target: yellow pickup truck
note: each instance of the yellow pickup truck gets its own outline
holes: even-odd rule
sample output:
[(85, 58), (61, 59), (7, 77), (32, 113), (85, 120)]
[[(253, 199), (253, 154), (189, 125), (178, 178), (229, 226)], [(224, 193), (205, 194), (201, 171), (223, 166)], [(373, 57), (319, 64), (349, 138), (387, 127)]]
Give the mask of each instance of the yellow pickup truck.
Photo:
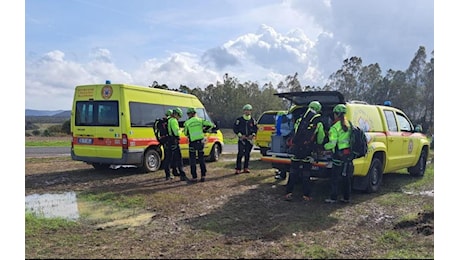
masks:
[[(405, 168), (413, 176), (424, 176), (430, 144), (428, 138), (422, 133), (420, 127), (415, 127), (405, 113), (399, 109), (390, 106), (374, 105), (355, 101), (345, 102), (343, 95), (336, 91), (308, 91), (304, 92), (276, 93), (281, 98), (288, 99), (298, 107), (306, 107), (312, 100), (318, 100), (322, 105), (322, 112), (323, 122), (332, 122), (333, 114), (332, 110), (335, 105), (341, 103), (347, 106), (347, 119), (364, 130), (368, 141), (368, 152), (364, 157), (353, 160), (354, 167), (353, 184), (354, 189), (369, 192), (377, 192), (382, 182), (383, 174), (397, 172)], [(272, 140), (271, 150), (267, 151), (267, 156), (263, 156), (260, 160), (272, 163), (272, 167), (289, 172), (291, 154), (289, 152), (289, 147), (282, 142)], [(328, 169), (332, 167), (331, 156), (320, 151), (312, 155), (311, 168), (312, 176), (321, 178), (328, 177), (329, 173)], [(281, 144), (286, 148), (275, 147), (275, 144)], [(326, 124), (326, 130), (331, 125)], [(280, 138), (275, 136), (271, 138)]]

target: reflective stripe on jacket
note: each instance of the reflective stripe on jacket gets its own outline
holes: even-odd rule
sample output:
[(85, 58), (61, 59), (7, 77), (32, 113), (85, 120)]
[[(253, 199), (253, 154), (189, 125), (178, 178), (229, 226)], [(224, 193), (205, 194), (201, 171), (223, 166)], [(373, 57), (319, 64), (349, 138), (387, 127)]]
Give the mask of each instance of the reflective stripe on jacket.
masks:
[(324, 145), (325, 150), (331, 150), (336, 153), (336, 147), (340, 150), (350, 147), (350, 143), (351, 127), (348, 122), (349, 121), (345, 119), (345, 123), (348, 127), (348, 131), (347, 132), (343, 131), (341, 124), (341, 121), (339, 120), (333, 124), (329, 130), (329, 142), (325, 144)]
[(184, 126), (184, 134), (188, 137), (190, 142), (203, 139), (204, 137), (203, 127), (213, 127), (214, 125), (210, 122), (201, 118), (194, 116), (185, 121)]

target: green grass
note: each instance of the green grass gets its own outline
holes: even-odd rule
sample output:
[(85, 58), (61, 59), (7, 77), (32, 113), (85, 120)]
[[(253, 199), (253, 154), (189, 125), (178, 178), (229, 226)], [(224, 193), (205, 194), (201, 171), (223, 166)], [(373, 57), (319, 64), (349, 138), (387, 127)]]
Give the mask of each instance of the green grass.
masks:
[(82, 199), (86, 201), (99, 202), (110, 205), (120, 208), (137, 208), (145, 206), (145, 201), (143, 197), (139, 196), (127, 196), (110, 192), (105, 193), (97, 193), (99, 194), (91, 193), (85, 193), (79, 195), (79, 199)]
[(25, 146), (28, 147), (71, 147), (70, 140), (55, 140), (49, 139), (51, 140), (33, 140), (35, 141), (27, 140), (25, 142)]
[(58, 230), (62, 228), (76, 226), (78, 223), (61, 218), (45, 218), (37, 215), (31, 212), (25, 212), (25, 232), (26, 236), (28, 235), (32, 236), (45, 230), (49, 232)]

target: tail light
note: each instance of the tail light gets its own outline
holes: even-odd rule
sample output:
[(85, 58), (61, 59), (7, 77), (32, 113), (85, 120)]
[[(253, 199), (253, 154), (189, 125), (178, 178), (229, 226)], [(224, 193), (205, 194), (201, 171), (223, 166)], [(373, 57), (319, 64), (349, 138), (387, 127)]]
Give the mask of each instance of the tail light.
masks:
[(126, 134), (122, 134), (122, 149), (128, 149), (128, 139)]

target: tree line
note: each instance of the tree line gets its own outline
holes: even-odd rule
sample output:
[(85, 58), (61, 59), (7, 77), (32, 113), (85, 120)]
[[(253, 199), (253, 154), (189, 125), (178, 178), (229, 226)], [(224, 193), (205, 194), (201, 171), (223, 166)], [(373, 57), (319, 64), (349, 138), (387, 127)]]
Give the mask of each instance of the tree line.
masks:
[[(431, 52), (431, 57), (428, 61), (425, 47), (420, 46), (405, 71), (389, 69), (384, 76), (378, 63), (364, 65), (360, 57), (351, 57), (344, 60), (340, 69), (330, 75), (325, 86), (301, 86), (296, 73), (289, 75), (282, 81), (275, 85), (271, 81), (260, 86), (258, 82), (241, 82), (235, 77), (225, 74), (222, 82), (218, 81), (214, 84), (209, 85), (203, 89), (197, 87), (192, 89), (182, 84), (178, 89), (171, 89), (165, 84), (160, 85), (155, 80), (150, 87), (174, 90), (194, 94), (202, 101), (213, 120), (222, 128), (231, 128), (235, 119), (242, 115), (242, 107), (249, 102), (253, 107), (253, 116), (257, 119), (265, 110), (289, 110), (289, 104), (273, 94), (278, 93), (300, 91), (335, 90), (341, 92), (347, 100), (357, 100), (364, 101), (370, 104), (382, 104), (386, 101), (391, 101), (392, 106), (399, 108), (407, 114), (414, 124), (421, 124), (424, 132), (431, 136), (434, 132), (434, 51)], [(69, 122), (63, 122), (63, 128), (67, 128)], [(29, 124), (26, 129), (33, 129)]]
[[(360, 57), (352, 57), (344, 60), (341, 68), (329, 76), (327, 83), (323, 86), (302, 86), (297, 78), (298, 74), (289, 75), (275, 86), (272, 82), (261, 85), (257, 82), (240, 82), (236, 77), (232, 77), (227, 74), (223, 75), (223, 82), (218, 81), (214, 84), (210, 84), (205, 89), (197, 88), (191, 89), (183, 84), (175, 90), (193, 94), (202, 101), (211, 117), (223, 128), (231, 128), (235, 118), (241, 115), (243, 105), (249, 103), (253, 106), (253, 116), (257, 118), (266, 110), (287, 110), (289, 104), (273, 94), (282, 92), (301, 91), (334, 90), (341, 92), (347, 100), (357, 100), (364, 101), (370, 104), (382, 104), (386, 101), (391, 101), (392, 106), (399, 108), (405, 112), (415, 124), (421, 124), (425, 133), (431, 135), (434, 131), (434, 51), (431, 52), (431, 57), (428, 61), (425, 47), (420, 46), (414, 56), (408, 67), (405, 71), (389, 69), (384, 76), (378, 63), (364, 65)], [(169, 89), (166, 84), (159, 85), (155, 80), (151, 87)]]

